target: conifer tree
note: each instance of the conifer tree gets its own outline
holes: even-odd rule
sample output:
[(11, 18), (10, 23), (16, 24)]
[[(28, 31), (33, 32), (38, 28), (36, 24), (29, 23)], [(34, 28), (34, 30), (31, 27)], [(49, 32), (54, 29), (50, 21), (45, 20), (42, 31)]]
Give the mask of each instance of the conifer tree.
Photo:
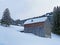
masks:
[(53, 16), (53, 23), (52, 32), (56, 34), (60, 35), (60, 7), (56, 6), (58, 7), (54, 7)]
[(1, 21), (1, 25), (3, 25), (7, 27), (8, 26), (10, 26), (11, 22), (11, 20), (10, 13), (8, 8), (7, 7), (3, 13), (3, 15)]

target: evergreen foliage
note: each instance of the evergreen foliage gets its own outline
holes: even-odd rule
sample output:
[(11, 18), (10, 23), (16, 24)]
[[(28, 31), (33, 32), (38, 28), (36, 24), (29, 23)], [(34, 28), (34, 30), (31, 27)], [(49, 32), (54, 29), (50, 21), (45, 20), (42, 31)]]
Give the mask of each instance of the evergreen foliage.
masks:
[(18, 19), (15, 21), (15, 25), (21, 24), (20, 23), (20, 19)]
[(8, 8), (7, 7), (3, 13), (3, 15), (1, 21), (1, 25), (3, 25), (7, 27), (8, 26), (10, 26), (11, 22), (11, 20), (10, 13)]
[(52, 32), (56, 34), (60, 35), (60, 7), (56, 6), (58, 7), (54, 7), (53, 16), (53, 23)]

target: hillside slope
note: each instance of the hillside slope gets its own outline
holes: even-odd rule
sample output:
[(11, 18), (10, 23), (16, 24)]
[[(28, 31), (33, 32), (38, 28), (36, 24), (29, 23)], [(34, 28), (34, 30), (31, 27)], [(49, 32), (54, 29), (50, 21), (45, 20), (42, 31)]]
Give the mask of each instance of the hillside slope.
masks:
[(23, 30), (23, 27), (19, 26), (21, 27), (17, 26), (13, 26), (7, 27), (0, 26), (0, 45), (60, 45), (60, 37), (54, 34), (52, 34), (52, 38), (51, 39), (49, 38), (44, 38), (36, 36), (32, 34), (24, 33), (18, 32), (21, 30)]

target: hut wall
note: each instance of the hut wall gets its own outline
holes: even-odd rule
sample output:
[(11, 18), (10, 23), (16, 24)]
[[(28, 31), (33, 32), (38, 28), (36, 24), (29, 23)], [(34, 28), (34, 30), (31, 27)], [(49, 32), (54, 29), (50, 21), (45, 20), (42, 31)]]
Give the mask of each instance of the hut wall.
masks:
[(40, 26), (32, 28), (34, 29), (33, 32), (34, 34), (38, 36), (45, 37), (45, 35), (44, 28)]
[(44, 24), (44, 22), (38, 22), (38, 23), (26, 24), (25, 23), (24, 27), (32, 27), (39, 26), (43, 26)]
[(32, 33), (33, 29), (33, 27), (24, 27), (24, 32), (27, 33)]
[(44, 27), (44, 23), (36, 23), (34, 24), (30, 24), (24, 25), (24, 32), (27, 33), (32, 33), (38, 36), (45, 37), (45, 32)]
[(51, 25), (48, 19), (47, 19), (44, 25), (45, 33), (46, 38), (47, 37), (51, 37)]

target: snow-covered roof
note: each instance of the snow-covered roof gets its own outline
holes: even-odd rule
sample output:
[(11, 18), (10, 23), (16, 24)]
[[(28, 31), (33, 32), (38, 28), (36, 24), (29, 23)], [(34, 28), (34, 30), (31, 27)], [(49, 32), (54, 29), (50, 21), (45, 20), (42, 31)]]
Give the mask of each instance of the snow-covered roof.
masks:
[(24, 24), (29, 24), (33, 23), (42, 22), (46, 21), (47, 17), (42, 17), (40, 18), (30, 19), (25, 22)]

